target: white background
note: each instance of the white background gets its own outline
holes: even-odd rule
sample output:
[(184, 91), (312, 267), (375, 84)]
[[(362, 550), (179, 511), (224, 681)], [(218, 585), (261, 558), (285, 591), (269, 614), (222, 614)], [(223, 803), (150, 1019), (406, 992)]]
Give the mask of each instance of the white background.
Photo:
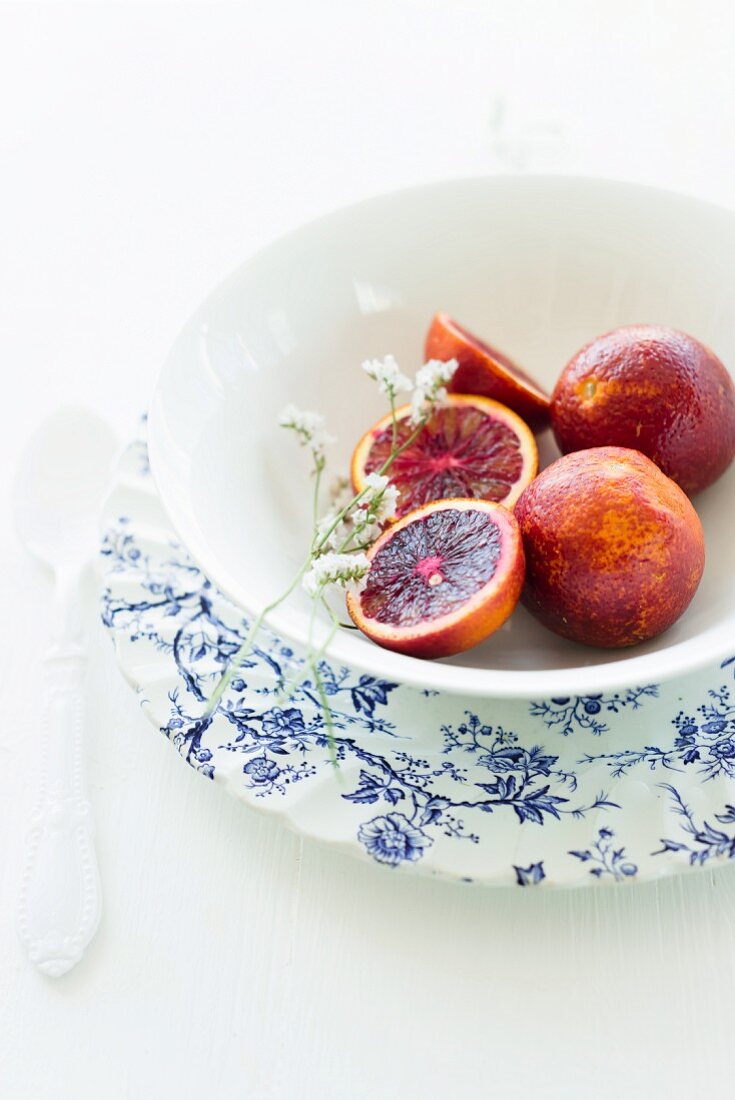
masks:
[(730, 2), (383, 0), (273, 0), (261, 4), (0, 5), (0, 480), (2, 716), (0, 723), (0, 1096), (5, 1100), (152, 1097), (288, 1100), (292, 1098), (639, 1097), (727, 1096), (735, 1063), (735, 877), (730, 869), (620, 890), (495, 892), (403, 877), (320, 850), (243, 808), (185, 768), (145, 720), (116, 672), (109, 643), (90, 615), (95, 645), (90, 680), (89, 768), (104, 892), (104, 917), (96, 939), (78, 968), (55, 984), (29, 970), (12, 929), (20, 847), (35, 788), (34, 670), (46, 628), (47, 580), (15, 544), (5, 497), (19, 448), (42, 416), (64, 402), (85, 401), (128, 434), (175, 332), (207, 291), (255, 248), (309, 217), (375, 191), (438, 177), (514, 169), (562, 170), (641, 179), (735, 203), (735, 10)]

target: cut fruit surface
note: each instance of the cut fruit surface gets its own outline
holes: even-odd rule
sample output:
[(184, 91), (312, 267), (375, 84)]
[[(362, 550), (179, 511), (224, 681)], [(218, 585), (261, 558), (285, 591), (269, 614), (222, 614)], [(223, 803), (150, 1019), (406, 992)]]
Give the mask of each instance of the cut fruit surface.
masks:
[[(495, 501), (511, 508), (538, 471), (538, 454), (533, 434), (524, 421), (508, 408), (487, 398), (450, 394), (445, 405), (437, 408), (419, 434), (393, 462), (386, 474), (399, 491), (397, 515), (401, 517), (413, 509), (433, 501), (450, 498), (469, 498)], [(364, 488), (366, 475), (381, 471), (391, 453), (393, 442), (392, 418), (389, 413), (370, 429), (360, 441), (353, 455), (351, 469), (353, 485), (357, 493)], [(412, 406), (406, 405), (397, 410), (397, 444), (404, 444), (415, 430), (409, 421)]]
[(520, 415), (532, 429), (539, 431), (548, 426), (550, 399), (538, 383), (507, 356), (468, 331), (445, 313), (440, 312), (433, 317), (426, 339), (425, 358), (443, 360), (456, 359), (459, 365), (449, 386), (450, 392), (485, 396), (502, 403)]
[(412, 512), (386, 530), (368, 552), (370, 569), (363, 592), (348, 595), (347, 604), (350, 616), (362, 632), (381, 646), (418, 657), (442, 657), (458, 653), (483, 641), (506, 621), (518, 602), (524, 578), (525, 564), (519, 527), (514, 515), (501, 505), (486, 501), (453, 499), (434, 502)]

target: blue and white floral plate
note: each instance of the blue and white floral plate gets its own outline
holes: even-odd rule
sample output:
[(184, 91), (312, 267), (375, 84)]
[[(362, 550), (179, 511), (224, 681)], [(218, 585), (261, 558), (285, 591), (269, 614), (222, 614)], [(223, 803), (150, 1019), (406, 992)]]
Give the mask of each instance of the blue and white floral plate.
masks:
[(101, 614), (112, 635), (121, 669), (134, 687), (149, 718), (190, 766), (255, 808), (274, 813), (299, 832), (386, 867), (494, 885), (575, 885), (630, 882), (729, 860), (735, 852), (735, 656), (703, 672), (665, 684), (644, 684), (624, 692), (533, 701), (488, 700), (469, 708), (461, 698), (411, 688), (325, 663), (322, 670), (333, 711), (335, 764), (311, 681), (301, 678), (300, 654), (289, 644), (264, 631), (211, 722), (200, 721), (205, 700), (248, 628), (240, 610), (216, 591), (175, 538), (161, 508), (149, 473), (145, 443), (138, 441), (124, 452), (103, 515)]

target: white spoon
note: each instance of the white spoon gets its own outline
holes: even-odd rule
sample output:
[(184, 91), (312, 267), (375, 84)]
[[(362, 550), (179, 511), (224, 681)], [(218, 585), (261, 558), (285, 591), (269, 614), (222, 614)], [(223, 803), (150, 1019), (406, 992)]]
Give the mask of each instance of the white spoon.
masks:
[(97, 513), (106, 489), (117, 440), (106, 424), (91, 412), (81, 408), (65, 408), (52, 416), (38, 429), (22, 455), (14, 487), (14, 514), (19, 535), (29, 551), (53, 570), (55, 581), (51, 643), (41, 659), (39, 712), (43, 762), (39, 796), (29, 829), (19, 897), (18, 930), (32, 962), (45, 974), (58, 978), (78, 962), (97, 929), (101, 908), (99, 878), (93, 840), (93, 821), (85, 786), (83, 753), (85, 645), (80, 611), (81, 581), (98, 544)]

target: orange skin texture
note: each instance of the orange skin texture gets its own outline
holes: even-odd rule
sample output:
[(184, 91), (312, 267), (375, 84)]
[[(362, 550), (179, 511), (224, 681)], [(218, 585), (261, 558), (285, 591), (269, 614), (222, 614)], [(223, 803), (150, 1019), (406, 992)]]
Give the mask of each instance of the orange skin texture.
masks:
[(688, 497), (647, 458), (633, 449), (603, 447), (568, 454), (551, 465), (525, 490), (514, 510), (523, 536), (527, 567), (523, 604), (547, 627), (561, 636), (589, 645), (612, 648), (634, 645), (665, 631), (683, 614), (694, 596), (704, 569), (704, 539), (701, 523)]
[(363, 612), (359, 595), (347, 594), (347, 609), (355, 625), (368, 637), (382, 647), (411, 656), (430, 659), (450, 656), (468, 649), (482, 642), (499, 628), (510, 617), (520, 598), (525, 574), (525, 560), (520, 530), (513, 513), (500, 504), (472, 499), (454, 499), (433, 502), (410, 512), (387, 529), (366, 553), (371, 561), (396, 533), (413, 522), (436, 511), (455, 508), (484, 511), (490, 514), (500, 529), (502, 537), (502, 554), (493, 577), (459, 611), (409, 627), (393, 626), (369, 617)]
[(715, 354), (694, 338), (676, 330), (657, 326), (636, 325), (620, 328), (599, 337), (579, 350), (562, 372), (551, 398), (551, 419), (556, 440), (563, 453), (599, 446), (613, 445), (634, 448), (646, 454), (691, 497), (708, 486), (724, 472), (735, 456), (735, 383)]
[(445, 361), (456, 358), (459, 366), (448, 387), (449, 392), (485, 396), (491, 398), (512, 409), (536, 432), (549, 425), (549, 399), (541, 387), (507, 356), (472, 334), (441, 311), (432, 320), (425, 343), (425, 358)]

